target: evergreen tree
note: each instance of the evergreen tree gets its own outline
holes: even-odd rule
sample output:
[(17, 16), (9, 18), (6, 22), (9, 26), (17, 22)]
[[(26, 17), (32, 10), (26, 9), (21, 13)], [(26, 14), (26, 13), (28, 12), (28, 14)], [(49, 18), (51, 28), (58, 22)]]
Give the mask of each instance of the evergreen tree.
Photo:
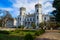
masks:
[(60, 23), (60, 0), (54, 0), (53, 5), (54, 9), (55, 8), (57, 9), (53, 12), (57, 11), (56, 12), (55, 14), (53, 13), (55, 15), (56, 21)]

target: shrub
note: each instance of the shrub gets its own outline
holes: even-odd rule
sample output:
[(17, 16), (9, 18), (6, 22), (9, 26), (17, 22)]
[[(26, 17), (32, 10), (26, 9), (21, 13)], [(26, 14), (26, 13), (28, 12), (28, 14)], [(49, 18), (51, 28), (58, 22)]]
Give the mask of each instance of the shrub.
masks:
[(42, 30), (43, 28), (46, 24), (45, 20), (44, 22), (40, 23), (39, 26)]
[(24, 27), (24, 25), (21, 25), (17, 27), (23, 29)]
[(21, 31), (17, 29), (18, 30), (13, 31), (16, 33), (19, 33)]
[(32, 23), (31, 25), (33, 28), (34, 30), (36, 27), (35, 23)]
[(24, 38), (24, 40), (33, 40), (33, 36), (30, 34), (26, 34)]
[(1, 31), (0, 29), (0, 33), (3, 34), (10, 34), (10, 32), (8, 31)]
[(18, 28), (21, 28), (21, 26), (18, 26)]
[(36, 36), (39, 36), (40, 34), (39, 30), (38, 32), (37, 30), (35, 33)]
[(38, 31), (41, 33), (39, 34), (42, 34), (46, 32), (44, 31), (46, 30), (42, 29)]
[(45, 30), (42, 29), (35, 32), (36, 37), (37, 36), (41, 35), (41, 34), (45, 33)]

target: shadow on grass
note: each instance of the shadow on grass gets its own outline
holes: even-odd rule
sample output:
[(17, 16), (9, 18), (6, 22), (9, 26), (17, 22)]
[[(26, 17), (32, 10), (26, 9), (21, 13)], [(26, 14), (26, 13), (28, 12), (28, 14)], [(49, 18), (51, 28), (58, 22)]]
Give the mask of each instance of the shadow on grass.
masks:
[(23, 36), (18, 36), (12, 35), (0, 34), (0, 40), (23, 40)]
[(34, 40), (56, 40), (58, 39), (54, 39), (42, 38), (37, 38)]

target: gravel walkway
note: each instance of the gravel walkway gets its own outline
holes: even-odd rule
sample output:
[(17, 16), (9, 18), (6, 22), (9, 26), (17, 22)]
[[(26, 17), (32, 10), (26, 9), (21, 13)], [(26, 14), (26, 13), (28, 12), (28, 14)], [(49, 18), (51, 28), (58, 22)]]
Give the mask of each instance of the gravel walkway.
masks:
[(47, 32), (44, 34), (39, 36), (34, 40), (60, 40), (60, 33), (56, 32)]

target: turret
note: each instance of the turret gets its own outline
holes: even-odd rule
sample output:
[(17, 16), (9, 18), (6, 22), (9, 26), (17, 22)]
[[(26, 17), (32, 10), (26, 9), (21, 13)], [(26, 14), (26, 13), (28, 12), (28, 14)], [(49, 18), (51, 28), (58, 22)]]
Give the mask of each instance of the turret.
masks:
[(26, 9), (27, 8), (21, 7), (20, 10), (20, 16), (21, 16), (25, 15)]
[(42, 18), (42, 5), (40, 4), (36, 4), (35, 7), (35, 20), (36, 26), (38, 29), (38, 25), (42, 22), (43, 19)]
[(38, 13), (42, 13), (42, 5), (40, 4), (36, 4), (35, 7), (35, 12)]
[(24, 21), (25, 23), (25, 18), (26, 8), (22, 7), (20, 9), (20, 16), (19, 21), (20, 19), (19, 24), (21, 25), (25, 25)]

